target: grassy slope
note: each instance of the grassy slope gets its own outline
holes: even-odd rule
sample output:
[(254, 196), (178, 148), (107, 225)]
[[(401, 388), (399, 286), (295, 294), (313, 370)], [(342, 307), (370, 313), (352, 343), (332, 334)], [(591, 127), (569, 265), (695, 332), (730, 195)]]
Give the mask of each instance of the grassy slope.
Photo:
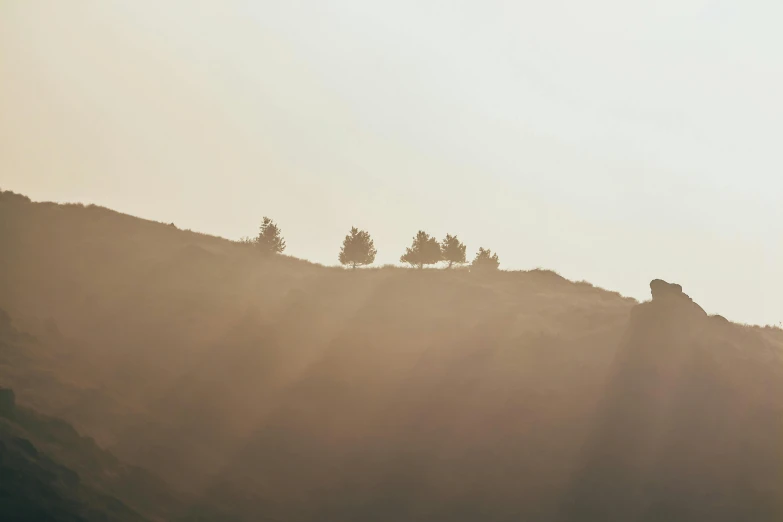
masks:
[(119, 483), (128, 480), (129, 474), (112, 456), (99, 448), (89, 439), (80, 437), (66, 422), (40, 415), (29, 409), (13, 405), (12, 391), (0, 388), (0, 500), (0, 515), (4, 520), (27, 521), (82, 521), (139, 522), (148, 520), (111, 494), (124, 489)]
[[(501, 273), (483, 277), (464, 272), (387, 269), (350, 272), (289, 258), (262, 260), (248, 247), (99, 208), (24, 202), (5, 195), (0, 202), (0, 274), (0, 305), (38, 337), (37, 354), (26, 363), (14, 362), (2, 376), (18, 389), (20, 400), (70, 420), (127, 459), (155, 470), (176, 484), (253, 517), (274, 512), (292, 518), (356, 516), (379, 519), (492, 516), (496, 519), (552, 515), (579, 462), (584, 443), (591, 435), (611, 363), (623, 340), (634, 301), (586, 284), (575, 284), (546, 271)], [(783, 337), (779, 330), (728, 325), (718, 337), (733, 358), (768, 359), (777, 368)], [(723, 360), (717, 362), (742, 394), (750, 382)], [(67, 358), (52, 358), (52, 350), (66, 345)], [(759, 376), (778, 382), (776, 373)]]
[[(82, 436), (68, 423), (60, 419), (43, 415), (29, 408), (16, 405), (14, 391), (0, 387), (0, 495), (4, 499), (0, 504), (0, 518), (12, 520), (36, 520), (135, 521), (148, 520), (142, 514), (148, 515), (151, 520), (171, 519), (184, 513), (185, 507), (184, 499), (154, 475), (140, 468), (122, 463), (115, 456), (99, 447), (92, 438)], [(33, 397), (47, 394), (38, 388), (49, 389), (53, 386), (49, 371), (56, 373), (56, 358), (45, 357), (46, 350), (36, 338), (15, 328), (4, 312), (0, 309), (0, 368), (3, 382), (16, 381), (34, 392)], [(69, 391), (69, 385), (55, 380), (54, 386), (61, 391)], [(53, 396), (47, 402), (55, 406), (62, 397)], [(50, 367), (48, 371), (41, 371), (40, 366)]]

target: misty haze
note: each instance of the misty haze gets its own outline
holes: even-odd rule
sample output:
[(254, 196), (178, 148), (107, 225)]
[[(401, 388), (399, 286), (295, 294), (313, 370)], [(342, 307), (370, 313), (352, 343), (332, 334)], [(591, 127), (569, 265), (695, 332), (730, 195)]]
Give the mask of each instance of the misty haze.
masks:
[(0, 522), (517, 522), (783, 521), (783, 136), (783, 4), (761, 1), (748, 5), (710, 0), (506, 2), (128, 1), (75, 2), (8, 0), (0, 2)]

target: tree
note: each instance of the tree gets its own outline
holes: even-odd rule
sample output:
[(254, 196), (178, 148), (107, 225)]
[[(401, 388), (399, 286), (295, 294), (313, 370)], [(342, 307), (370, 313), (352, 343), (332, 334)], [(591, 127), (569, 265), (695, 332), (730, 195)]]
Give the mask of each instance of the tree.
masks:
[(471, 265), (474, 270), (487, 271), (494, 271), (499, 269), (499, 259), (497, 253), (493, 254), (490, 249), (479, 248), (478, 252)]
[(452, 268), (453, 264), (464, 264), (466, 261), (466, 246), (458, 240), (457, 236), (452, 236), (447, 234), (441, 245), (441, 258), (448, 263), (448, 268)]
[(352, 227), (350, 232), (345, 238), (339, 256), (340, 263), (344, 265), (349, 265), (354, 269), (358, 266), (370, 265), (374, 262), (377, 252), (374, 246), (374, 243), (368, 232)]
[(277, 224), (268, 217), (264, 217), (260, 227), (258, 236), (255, 240), (256, 245), (264, 255), (269, 255), (280, 254), (285, 250), (286, 244), (284, 239), (281, 234), (281, 231)]
[(419, 231), (413, 239), (412, 245), (406, 249), (406, 253), (400, 257), (400, 261), (422, 269), (424, 265), (437, 263), (442, 259), (440, 245), (436, 239), (423, 231)]

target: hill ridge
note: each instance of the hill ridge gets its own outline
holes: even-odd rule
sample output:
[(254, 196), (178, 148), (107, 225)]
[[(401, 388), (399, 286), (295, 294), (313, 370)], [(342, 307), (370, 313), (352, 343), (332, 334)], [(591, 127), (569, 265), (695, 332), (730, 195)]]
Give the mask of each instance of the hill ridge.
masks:
[[(783, 410), (780, 397), (763, 393), (779, 389), (783, 334), (782, 330), (739, 325), (706, 315), (677, 285), (655, 283), (653, 301), (641, 302), (542, 270), (488, 274), (394, 268), (349, 271), (290, 258), (265, 258), (245, 245), (183, 233), (165, 224), (141, 224), (133, 218), (119, 220), (86, 208), (0, 200), (0, 276), (0, 307), (10, 312), (10, 325), (31, 335), (22, 339), (0, 330), (0, 385), (14, 387), (22, 404), (70, 422), (125, 461), (150, 470), (181, 491), (241, 520), (275, 519), (298, 520), (556, 520), (568, 497), (578, 506), (599, 511), (576, 476), (595, 477), (596, 469), (582, 449), (589, 440), (599, 453), (620, 432), (607, 428), (623, 411), (640, 412), (628, 430), (628, 440), (650, 445), (637, 429), (645, 417), (671, 420), (675, 434), (655, 450), (662, 455), (680, 455), (700, 437), (713, 437), (705, 426), (717, 421), (726, 439), (718, 445), (703, 444), (699, 471), (709, 459), (725, 466), (724, 482), (748, 474), (736, 449), (750, 443), (754, 465), (778, 459), (771, 424)], [(777, 514), (765, 496), (773, 477), (764, 471), (731, 497), (736, 505), (724, 512), (743, 515), (754, 494), (764, 499), (766, 512)], [(678, 466), (666, 457), (667, 469), (647, 475), (615, 467), (607, 473), (628, 477), (629, 484), (671, 476)], [(659, 394), (672, 389), (682, 408), (660, 407)], [(608, 480), (599, 499), (624, 483)], [(724, 488), (701, 474), (704, 487)], [(621, 451), (613, 462), (633, 462)], [(700, 400), (707, 415), (692, 414)], [(638, 395), (635, 403), (616, 399)], [(645, 378), (633, 379), (637, 366)]]

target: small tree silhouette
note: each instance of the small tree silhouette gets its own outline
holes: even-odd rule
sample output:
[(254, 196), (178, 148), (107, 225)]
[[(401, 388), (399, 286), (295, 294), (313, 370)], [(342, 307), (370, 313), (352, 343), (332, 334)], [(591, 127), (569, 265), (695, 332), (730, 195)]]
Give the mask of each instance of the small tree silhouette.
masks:
[(474, 270), (483, 271), (494, 271), (499, 269), (499, 259), (497, 253), (493, 254), (490, 249), (479, 248), (478, 252), (471, 265)]
[(277, 224), (268, 217), (264, 217), (260, 227), (258, 236), (255, 240), (256, 245), (264, 255), (273, 255), (282, 253), (286, 247), (286, 243)]
[(345, 238), (339, 256), (340, 263), (344, 265), (349, 265), (354, 269), (358, 266), (370, 265), (374, 262), (377, 252), (374, 246), (374, 243), (368, 232), (352, 227), (350, 232)]
[(458, 240), (457, 236), (452, 236), (447, 234), (441, 245), (441, 254), (442, 260), (447, 262), (448, 264), (447, 268), (452, 268), (453, 265), (458, 264), (464, 264), (466, 261), (466, 246)]
[(440, 245), (436, 239), (423, 231), (420, 230), (414, 238), (411, 247), (408, 247), (405, 254), (401, 256), (400, 261), (422, 269), (424, 265), (437, 263), (442, 259)]

